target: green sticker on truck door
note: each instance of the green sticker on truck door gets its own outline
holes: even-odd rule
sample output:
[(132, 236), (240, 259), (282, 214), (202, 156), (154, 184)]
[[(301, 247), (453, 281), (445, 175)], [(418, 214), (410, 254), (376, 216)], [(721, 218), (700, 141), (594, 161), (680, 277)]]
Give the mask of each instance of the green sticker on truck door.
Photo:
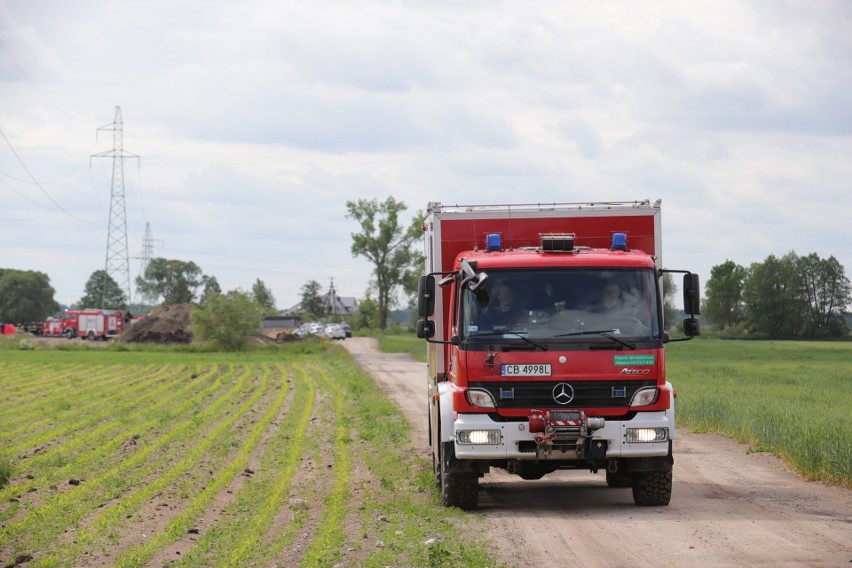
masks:
[(614, 355), (614, 366), (653, 366), (655, 362), (655, 354), (637, 354), (635, 355)]

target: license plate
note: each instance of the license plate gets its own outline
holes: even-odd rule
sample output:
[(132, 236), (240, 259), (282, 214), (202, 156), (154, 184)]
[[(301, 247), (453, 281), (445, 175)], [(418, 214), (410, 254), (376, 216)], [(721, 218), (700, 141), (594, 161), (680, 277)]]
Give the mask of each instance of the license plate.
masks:
[(501, 376), (551, 376), (552, 374), (551, 364), (503, 364), (501, 367)]

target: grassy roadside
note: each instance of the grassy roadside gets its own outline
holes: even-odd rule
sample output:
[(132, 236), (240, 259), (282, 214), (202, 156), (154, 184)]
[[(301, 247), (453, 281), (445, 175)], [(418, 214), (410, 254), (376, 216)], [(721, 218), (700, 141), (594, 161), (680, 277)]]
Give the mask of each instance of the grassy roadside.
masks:
[[(431, 465), (414, 455), (406, 420), (339, 346), (319, 341), (239, 354), (206, 353), (193, 350), (139, 349), (6, 349), (0, 362), (0, 474), (10, 479), (0, 490), (0, 565), (28, 562), (40, 566), (242, 565), (263, 566), (280, 563), (303, 566), (499, 566), (481, 546), (464, 541), (456, 528), (472, 521), (459, 511), (441, 507), (432, 486)], [(15, 426), (29, 422), (39, 425), (31, 431)]]
[[(767, 451), (779, 456), (808, 478), (848, 487), (852, 486), (852, 397), (852, 342), (760, 341), (702, 339), (666, 345), (667, 376), (677, 389), (677, 419), (679, 425), (689, 427), (698, 432), (719, 432), (751, 446), (754, 451)], [(380, 348), (386, 351), (411, 353), (425, 360), (423, 340), (410, 334), (380, 336)]]
[(382, 351), (392, 353), (408, 353), (415, 361), (426, 362), (426, 350), (425, 341), (412, 334), (380, 334), (378, 337), (379, 347)]
[(852, 342), (765, 341), (733, 341), (700, 339), (666, 346), (668, 378), (677, 388), (678, 421), (698, 431), (720, 432), (752, 447), (753, 451), (766, 451), (781, 457), (807, 478), (848, 487), (852, 487), (852, 377)]

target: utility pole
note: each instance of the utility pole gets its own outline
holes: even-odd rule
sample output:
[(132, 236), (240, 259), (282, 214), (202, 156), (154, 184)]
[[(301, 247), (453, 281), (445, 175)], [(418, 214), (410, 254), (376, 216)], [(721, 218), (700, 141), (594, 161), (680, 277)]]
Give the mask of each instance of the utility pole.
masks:
[(113, 131), (113, 150), (92, 155), (92, 157), (113, 157), (110, 208), (105, 267), (106, 272), (113, 278), (126, 294), (128, 305), (131, 301), (129, 258), (127, 239), (127, 229), (124, 178), (124, 158), (139, 158), (139, 156), (125, 151), (123, 147), (123, 125), (120, 107), (116, 105), (113, 123), (101, 127), (96, 130)]
[(336, 294), (334, 287), (333, 278), (332, 276), (330, 283), (330, 289), (329, 294), (331, 305), (332, 321), (337, 321), (337, 310), (338, 304)]

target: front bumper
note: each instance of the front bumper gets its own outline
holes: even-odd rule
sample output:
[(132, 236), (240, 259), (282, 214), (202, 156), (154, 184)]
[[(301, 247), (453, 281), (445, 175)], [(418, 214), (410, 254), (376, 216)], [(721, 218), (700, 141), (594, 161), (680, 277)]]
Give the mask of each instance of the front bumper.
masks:
[[(499, 443), (491, 444), (472, 444), (459, 442), (470, 436), (458, 435), (453, 437), (456, 459), (475, 459), (557, 460), (570, 458), (558, 451), (543, 455), (529, 449), (535, 445), (535, 434), (530, 431), (529, 422), (495, 422), (486, 414), (459, 414), (453, 425), (453, 431), (458, 434), (464, 431), (499, 431)], [(637, 413), (632, 420), (607, 420), (602, 428), (590, 432), (589, 437), (593, 444), (600, 439), (606, 441), (607, 446), (605, 459), (614, 459), (668, 456), (670, 441), (674, 434), (674, 424), (666, 411)], [(627, 431), (634, 428), (664, 428), (669, 433), (666, 440), (652, 442), (632, 443), (627, 442)]]

